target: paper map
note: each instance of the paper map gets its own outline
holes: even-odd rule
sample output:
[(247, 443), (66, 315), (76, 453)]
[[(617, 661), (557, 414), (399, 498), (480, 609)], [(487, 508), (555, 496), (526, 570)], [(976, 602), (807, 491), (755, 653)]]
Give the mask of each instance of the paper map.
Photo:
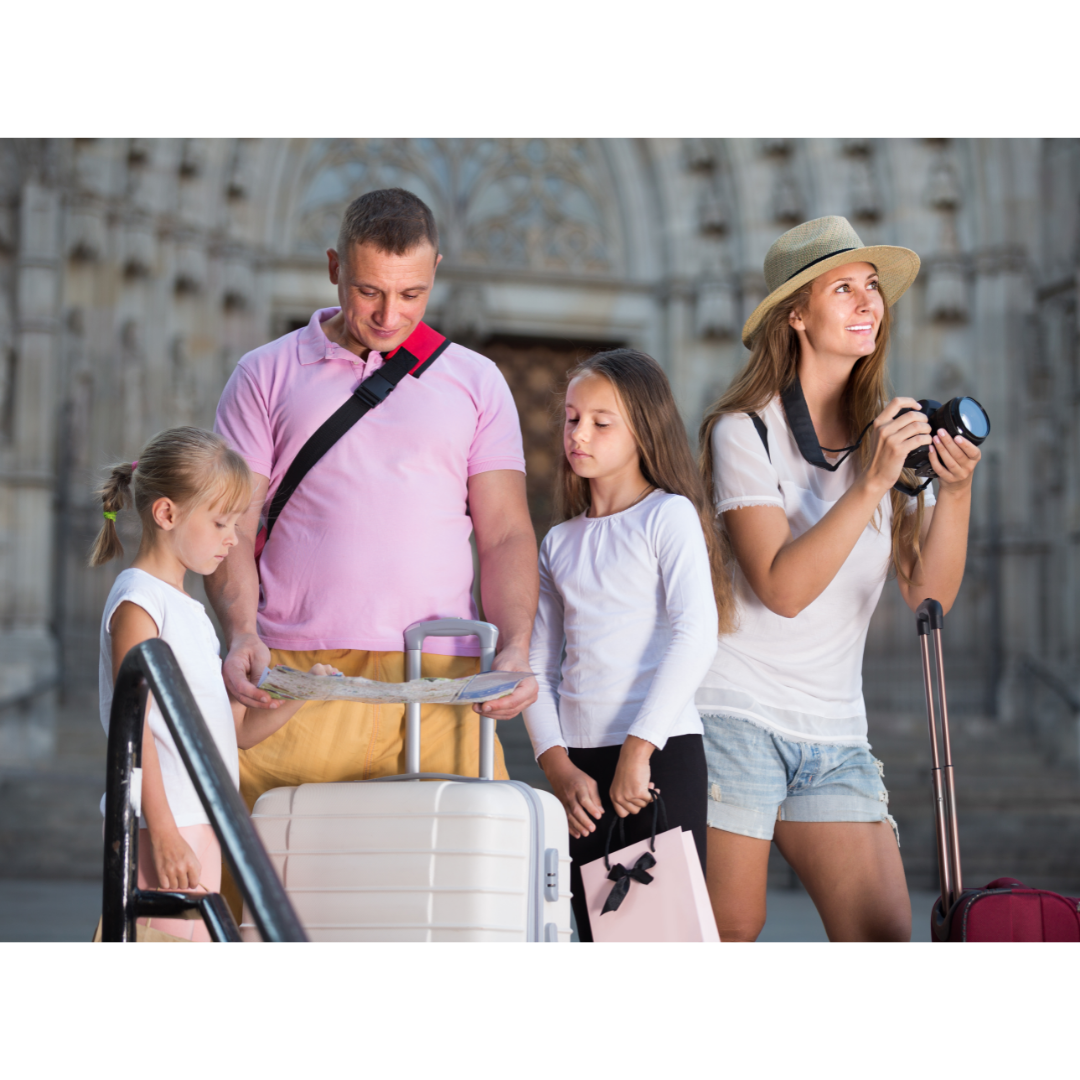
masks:
[(492, 671), (461, 679), (423, 678), (401, 683), (389, 683), (357, 677), (335, 675), (317, 676), (279, 665), (265, 671), (258, 685), (275, 698), (297, 700), (343, 700), (372, 704), (420, 703), (425, 704), (468, 704), (488, 701), (509, 695), (521, 681), (532, 676), (531, 672), (514, 672)]

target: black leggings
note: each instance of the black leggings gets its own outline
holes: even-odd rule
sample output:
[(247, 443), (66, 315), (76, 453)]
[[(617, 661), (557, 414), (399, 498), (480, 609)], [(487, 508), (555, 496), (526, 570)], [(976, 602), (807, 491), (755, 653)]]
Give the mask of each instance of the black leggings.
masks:
[[(707, 807), (707, 770), (702, 735), (683, 735), (669, 738), (663, 750), (655, 750), (650, 759), (651, 780), (661, 791), (668, 829), (678, 827), (691, 831), (704, 871), (706, 856)], [(615, 813), (609, 794), (622, 746), (607, 746), (595, 748), (569, 748), (568, 753), (573, 764), (597, 781), (604, 814), (594, 832), (580, 839), (570, 838), (572, 904), (581, 942), (592, 942), (592, 936), (580, 869), (581, 865), (603, 857), (608, 831)], [(649, 838), (652, 829), (653, 809), (647, 808), (625, 819), (625, 845), (616, 830), (612, 845), (613, 850)]]

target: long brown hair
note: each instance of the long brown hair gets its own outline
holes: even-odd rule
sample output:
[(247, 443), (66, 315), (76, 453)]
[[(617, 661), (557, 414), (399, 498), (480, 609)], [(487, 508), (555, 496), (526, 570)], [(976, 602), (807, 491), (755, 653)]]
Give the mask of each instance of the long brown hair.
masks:
[[(797, 332), (790, 326), (789, 317), (793, 311), (805, 311), (809, 304), (813, 281), (774, 306), (765, 319), (754, 339), (749, 360), (720, 399), (706, 412), (699, 433), (701, 473), (715, 500), (714, 471), (724, 463), (714, 461), (711, 436), (713, 428), (721, 416), (731, 413), (760, 413), (770, 401), (788, 387), (797, 376), (800, 347)], [(842, 419), (853, 439), (879, 415), (893, 395), (886, 374), (886, 358), (890, 341), (891, 313), (887, 298), (883, 295), (884, 309), (874, 351), (858, 360), (851, 371), (841, 402)], [(924, 494), (919, 493), (916, 512), (907, 514), (908, 496), (893, 489), (891, 534), (892, 562), (898, 574), (908, 581), (901, 555), (908, 549), (914, 553), (916, 567), (921, 561), (921, 532), (924, 515)], [(871, 458), (871, 442), (865, 438), (854, 456), (860, 470), (866, 468)], [(920, 483), (911, 470), (903, 469), (900, 480), (914, 488)]]
[(216, 433), (195, 427), (181, 427), (164, 431), (154, 436), (141, 451), (135, 463), (119, 463), (108, 467), (106, 479), (100, 491), (105, 519), (89, 556), (89, 566), (95, 567), (124, 554), (114, 518), (130, 500), (139, 514), (144, 530), (155, 530), (152, 506), (160, 498), (167, 498), (186, 510), (211, 501), (226, 513), (234, 513), (247, 507), (250, 502), (253, 478), (246, 461)]
[[(567, 382), (586, 374), (599, 374), (610, 382), (625, 410), (628, 423), (637, 444), (641, 473), (652, 487), (688, 498), (698, 512), (707, 547), (721, 635), (734, 629), (735, 608), (730, 577), (725, 571), (724, 547), (707, 489), (700, 476), (666, 376), (656, 361), (645, 353), (631, 349), (616, 349), (599, 353), (583, 361), (568, 372)], [(588, 480), (576, 475), (563, 453), (560, 458), (555, 501), (555, 524), (585, 512), (591, 506), (591, 490)]]

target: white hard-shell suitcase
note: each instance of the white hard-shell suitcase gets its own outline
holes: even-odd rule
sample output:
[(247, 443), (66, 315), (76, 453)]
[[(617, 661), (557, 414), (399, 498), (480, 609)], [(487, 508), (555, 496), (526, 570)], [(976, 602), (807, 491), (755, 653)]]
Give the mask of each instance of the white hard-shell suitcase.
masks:
[[(570, 941), (569, 841), (566, 814), (556, 797), (519, 781), (494, 781), (494, 719), (480, 715), (480, 778), (420, 773), (420, 705), (406, 706), (406, 773), (364, 782), (309, 784), (267, 791), (256, 803), (251, 817), (311, 941)], [(475, 636), (481, 640), (481, 670), (490, 670), (499, 630), (491, 623), (445, 618), (411, 625), (405, 632), (406, 680), (420, 677), (421, 647), (426, 636)], [(259, 936), (245, 905), (241, 932), (244, 940), (257, 941)]]

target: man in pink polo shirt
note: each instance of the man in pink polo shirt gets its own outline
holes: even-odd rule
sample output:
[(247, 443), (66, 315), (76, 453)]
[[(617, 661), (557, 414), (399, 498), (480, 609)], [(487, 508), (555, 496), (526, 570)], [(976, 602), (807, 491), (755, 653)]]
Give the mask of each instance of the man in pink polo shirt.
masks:
[[(417, 377), (404, 376), (388, 396), (359, 419), (306, 474), (281, 511), (256, 567), (254, 543), (259, 524), (292, 461), (310, 436), (400, 347), (419, 355), (437, 336), (421, 323), (441, 256), (432, 211), (413, 194), (396, 189), (368, 193), (353, 202), (345, 213), (337, 249), (328, 251), (330, 281), (338, 288), (340, 307), (316, 310), (307, 326), (243, 356), (218, 403), (216, 427), (246, 459), (256, 476), (255, 498), (240, 526), (238, 547), (207, 582), (207, 593), (230, 642), (223, 673), (229, 689), (242, 703), (267, 707), (271, 699), (254, 685), (267, 664), (283, 663), (306, 670), (315, 662), (330, 662), (346, 674), (397, 682), (404, 678), (402, 631), (413, 621), (443, 617), (475, 618), (471, 534), (475, 533), (485, 616), (501, 629), (495, 668), (528, 671), (528, 645), (538, 592), (536, 543), (526, 504), (522, 443), (517, 413), (506, 381), (489, 359), (452, 343)], [(250, 807), (265, 789), (308, 782), (362, 779), (404, 771), (404, 708), (332, 702), (308, 704), (274, 736), (241, 755), (241, 791)], [(423, 711), (422, 769), (435, 772), (478, 773), (478, 717), (462, 708), (430, 706)], [(459, 677), (478, 671), (476, 639), (432, 638), (425, 645), (423, 675)], [(536, 698), (535, 680), (526, 680), (513, 695), (482, 707), (497, 720), (511, 718)], [(506, 777), (501, 747), (496, 744), (496, 774)]]

